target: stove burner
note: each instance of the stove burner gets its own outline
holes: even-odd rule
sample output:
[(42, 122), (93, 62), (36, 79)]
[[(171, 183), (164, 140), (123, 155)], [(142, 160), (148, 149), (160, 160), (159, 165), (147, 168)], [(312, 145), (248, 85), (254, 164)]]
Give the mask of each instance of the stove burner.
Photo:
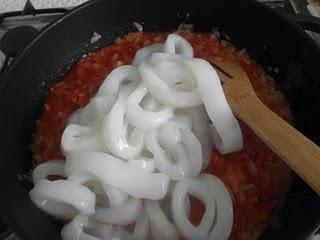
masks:
[(38, 30), (31, 26), (19, 26), (5, 33), (1, 39), (0, 40), (0, 49), (5, 55), (6, 56), (3, 64), (0, 69), (0, 75), (1, 75), (8, 65), (10, 58), (14, 58), (16, 54), (25, 48), (30, 41), (37, 35), (38, 31)]
[[(21, 50), (35, 37), (39, 29), (53, 20), (52, 16), (55, 17), (59, 15), (68, 11), (68, 9), (64, 8), (35, 9), (30, 0), (28, 0), (25, 5), (22, 11), (7, 12), (0, 14), (0, 55), (0, 77), (8, 66), (14, 56)], [(18, 26), (10, 27), (5, 27), (7, 22), (16, 22)], [(1, 35), (1, 27), (5, 30)], [(47, 20), (46, 22), (43, 22), (43, 18)], [(37, 25), (38, 30), (37, 31), (36, 27), (33, 25)], [(35, 24), (34, 20), (38, 22)], [(42, 25), (39, 27), (38, 25)]]
[(21, 11), (7, 12), (0, 15), (0, 24), (2, 23), (4, 19), (6, 19), (10, 17), (22, 16), (33, 15), (33, 16), (37, 15), (55, 13), (63, 13), (68, 11), (68, 9), (62, 8), (57, 8), (39, 9), (35, 9), (30, 0), (27, 0), (23, 10)]

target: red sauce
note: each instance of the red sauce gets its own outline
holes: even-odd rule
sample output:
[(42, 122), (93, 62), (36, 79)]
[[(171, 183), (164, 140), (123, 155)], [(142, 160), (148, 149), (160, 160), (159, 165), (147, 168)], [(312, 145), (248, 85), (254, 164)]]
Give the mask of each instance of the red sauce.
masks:
[[(244, 139), (244, 148), (239, 152), (226, 155), (221, 155), (215, 150), (210, 164), (205, 171), (217, 175), (227, 186), (232, 196), (234, 207), (234, 226), (230, 239), (248, 239), (264, 228), (272, 216), (279, 208), (284, 200), (292, 179), (290, 170), (245, 124), (241, 123)], [(89, 99), (94, 95), (108, 73), (116, 67), (125, 64), (131, 64), (136, 51), (145, 46), (157, 42), (164, 42), (167, 34), (161, 33), (130, 33), (125, 38), (118, 40), (112, 45), (101, 49), (81, 59), (62, 80), (50, 88), (50, 95), (43, 109), (42, 115), (37, 124), (34, 148), (34, 165), (53, 159), (63, 159), (64, 157), (60, 149), (60, 140), (66, 121), (72, 112), (88, 103)], [(271, 78), (264, 73), (262, 69), (249, 58), (244, 51), (238, 51), (227, 43), (218, 39), (215, 35), (200, 33), (180, 32), (192, 45), (196, 56), (209, 60), (216, 58), (224, 58), (233, 60), (242, 65), (250, 79), (257, 95), (268, 107), (285, 120), (290, 121), (290, 112), (280, 94), (276, 89)], [(194, 200), (192, 206), (191, 217), (194, 222), (199, 222), (202, 216), (203, 208), (199, 202)]]

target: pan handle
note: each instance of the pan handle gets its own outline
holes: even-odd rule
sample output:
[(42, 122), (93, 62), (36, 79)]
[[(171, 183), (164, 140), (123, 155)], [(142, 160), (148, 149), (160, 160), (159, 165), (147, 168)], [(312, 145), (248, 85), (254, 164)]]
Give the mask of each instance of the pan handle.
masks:
[(295, 14), (283, 12), (281, 12), (287, 19), (295, 23), (305, 30), (308, 30), (319, 33), (320, 35), (320, 18), (319, 18), (312, 16), (305, 15), (299, 14)]

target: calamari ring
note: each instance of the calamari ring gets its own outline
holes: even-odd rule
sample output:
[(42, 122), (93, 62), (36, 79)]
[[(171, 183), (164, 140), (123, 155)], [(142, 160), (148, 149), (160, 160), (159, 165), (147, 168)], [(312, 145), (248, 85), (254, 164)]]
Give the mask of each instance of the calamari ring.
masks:
[(75, 216), (80, 213), (84, 215), (90, 215), (94, 214), (95, 210), (95, 205), (96, 201), (95, 194), (86, 187), (81, 185), (76, 184), (66, 180), (59, 180), (51, 181), (43, 179), (36, 183), (34, 187), (30, 192), (30, 198), (34, 204), (45, 212), (55, 217), (65, 219), (69, 219)]
[[(208, 235), (211, 228), (214, 222), (215, 216), (216, 207), (215, 198), (209, 190), (207, 184), (197, 179), (186, 178), (176, 184), (172, 194), (171, 211), (173, 218), (175, 224), (184, 237), (188, 239), (204, 239)], [(196, 226), (191, 223), (187, 215), (185, 210), (185, 206), (187, 194), (190, 194), (204, 202), (205, 208), (205, 212), (201, 220), (200, 225)]]
[(144, 110), (139, 104), (147, 93), (147, 87), (142, 84), (140, 84), (135, 91), (131, 93), (127, 100), (126, 107), (126, 116), (129, 123), (134, 126), (138, 128), (148, 130), (160, 127), (162, 125), (166, 122), (171, 118), (174, 112), (174, 108), (167, 106), (162, 106), (158, 111), (154, 112)]

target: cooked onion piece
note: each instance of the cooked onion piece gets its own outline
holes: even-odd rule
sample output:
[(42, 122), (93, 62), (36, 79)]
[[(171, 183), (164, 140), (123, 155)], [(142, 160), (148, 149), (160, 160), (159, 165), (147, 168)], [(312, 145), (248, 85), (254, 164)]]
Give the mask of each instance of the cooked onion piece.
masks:
[[(226, 99), (217, 73), (213, 67), (206, 61), (201, 59), (193, 59), (186, 62), (186, 63), (197, 80), (198, 84), (198, 88), (201, 96), (203, 100), (206, 110), (212, 122), (213, 140), (215, 144), (219, 151), (223, 154), (240, 150), (243, 146), (242, 135), (241, 130), (239, 124), (237, 120), (234, 116), (228, 104)], [(214, 95), (212, 89), (214, 89)]]
[(75, 216), (80, 213), (86, 215), (90, 215), (94, 214), (95, 210), (95, 200), (96, 202), (95, 194), (86, 187), (81, 185), (75, 184), (69, 181), (65, 180), (61, 180), (51, 181), (44, 179), (37, 182), (33, 188), (30, 193), (30, 198), (34, 204), (47, 213), (55, 217), (65, 219), (69, 219)]
[(64, 131), (62, 136), (61, 143), (61, 147), (62, 151), (66, 154), (74, 152), (83, 151), (97, 151), (108, 152), (108, 151), (102, 137), (100, 132), (96, 128), (78, 125), (79, 124), (69, 124)]
[(34, 184), (43, 179), (47, 179), (48, 176), (52, 175), (64, 177), (65, 176), (64, 172), (65, 162), (61, 160), (53, 160), (46, 162), (39, 165), (33, 170), (32, 175), (32, 179)]
[(143, 98), (147, 93), (147, 89), (144, 84), (140, 84), (135, 91), (131, 93), (131, 94), (128, 98), (126, 105), (126, 116), (129, 123), (138, 128), (145, 129), (147, 130), (157, 128), (166, 122), (171, 118), (174, 112), (173, 108), (168, 106), (164, 106), (160, 108), (157, 112), (146, 111), (139, 105)]
[(128, 163), (107, 154), (98, 152), (85, 152), (83, 153), (76, 153), (69, 155), (66, 161), (66, 166), (65, 170), (68, 176), (69, 175), (74, 172), (82, 171), (86, 170), (96, 176), (101, 181), (117, 188), (126, 193), (127, 193), (136, 198), (142, 198), (156, 200), (161, 199), (166, 195), (168, 187), (169, 181), (168, 177), (166, 175), (159, 173), (148, 173), (144, 170), (130, 167)]
[(146, 200), (145, 203), (145, 208), (147, 212), (150, 222), (153, 239), (160, 240), (172, 240), (179, 239), (179, 235), (177, 230), (175, 226), (170, 222), (160, 207), (158, 202), (154, 201)]

